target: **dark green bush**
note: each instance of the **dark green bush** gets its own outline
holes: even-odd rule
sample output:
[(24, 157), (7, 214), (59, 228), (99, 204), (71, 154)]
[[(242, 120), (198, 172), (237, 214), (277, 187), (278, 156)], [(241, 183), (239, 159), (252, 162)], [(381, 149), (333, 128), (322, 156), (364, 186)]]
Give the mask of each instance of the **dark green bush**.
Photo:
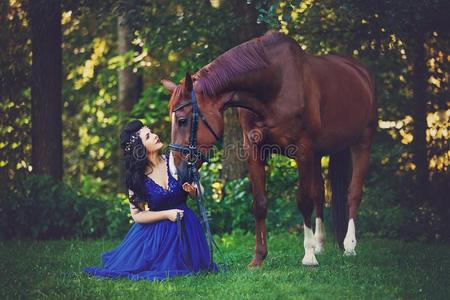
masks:
[(15, 186), (2, 189), (0, 193), (1, 200), (0, 219), (0, 234), (2, 239), (22, 238), (45, 239), (80, 237), (86, 238), (98, 237), (105, 235), (117, 236), (123, 233), (122, 227), (128, 225), (127, 213), (129, 212), (126, 203), (111, 198), (89, 196), (82, 194), (75, 189), (63, 183), (57, 183), (51, 177), (30, 175), (18, 180)]

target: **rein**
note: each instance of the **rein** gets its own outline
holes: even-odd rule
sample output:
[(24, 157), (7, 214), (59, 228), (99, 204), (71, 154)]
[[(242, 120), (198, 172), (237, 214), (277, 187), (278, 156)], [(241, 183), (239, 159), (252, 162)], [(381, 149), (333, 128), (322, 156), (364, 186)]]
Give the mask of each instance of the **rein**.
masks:
[(169, 149), (180, 152), (185, 157), (187, 157), (188, 171), (188, 175), (187, 182), (194, 182), (197, 186), (197, 197), (196, 195), (197, 204), (201, 217), (202, 227), (206, 233), (210, 255), (210, 263), (209, 270), (213, 271), (213, 245), (220, 251), (216, 243), (213, 238), (204, 205), (200, 182), (200, 175), (196, 167), (196, 163), (199, 159), (203, 162), (209, 162), (209, 157), (197, 149), (197, 138), (198, 122), (199, 116), (216, 139), (216, 141), (221, 140), (219, 136), (215, 132), (199, 109), (195, 93), (193, 90), (191, 93), (191, 101), (183, 103), (177, 106), (173, 111), (174, 112), (188, 105), (192, 105), (191, 128), (189, 142), (187, 146), (176, 144), (169, 144)]

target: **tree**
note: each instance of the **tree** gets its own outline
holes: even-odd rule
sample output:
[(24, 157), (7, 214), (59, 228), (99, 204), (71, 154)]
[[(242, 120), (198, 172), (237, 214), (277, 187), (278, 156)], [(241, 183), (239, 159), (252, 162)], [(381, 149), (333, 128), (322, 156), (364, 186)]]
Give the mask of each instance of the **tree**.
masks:
[(47, 174), (58, 180), (62, 180), (63, 172), (62, 129), (62, 107), (61, 96), (62, 78), (61, 19), (61, 3), (57, 0), (48, 1), (38, 0), (30, 2), (29, 13), (31, 25), (32, 41), (32, 81), (31, 85), (32, 107), (32, 162), (33, 172), (37, 174)]
[[(133, 67), (128, 65), (128, 64), (125, 60), (125, 65), (118, 70), (118, 75), (119, 95), (118, 99), (119, 103), (119, 110), (124, 113), (130, 113), (133, 107), (137, 102), (142, 91), (142, 76), (133, 71)], [(125, 57), (129, 56), (133, 57), (135, 49), (132, 44), (133, 34), (128, 25), (128, 23), (124, 15), (119, 15), (117, 19), (118, 43), (118, 50), (119, 54)]]
[[(128, 118), (131, 112), (133, 107), (138, 101), (142, 91), (143, 77), (133, 70), (133, 66), (129, 65), (126, 58), (134, 56), (134, 51), (132, 43), (133, 33), (129, 26), (125, 16), (121, 13), (117, 18), (117, 24), (118, 54), (124, 58), (124, 65), (118, 71), (118, 98), (119, 110), (121, 118), (119, 123), (123, 124), (124, 119)], [(123, 186), (124, 178), (124, 168), (123, 164), (119, 163), (120, 167), (119, 178), (119, 186)], [(118, 146), (118, 157), (122, 156), (122, 150)]]

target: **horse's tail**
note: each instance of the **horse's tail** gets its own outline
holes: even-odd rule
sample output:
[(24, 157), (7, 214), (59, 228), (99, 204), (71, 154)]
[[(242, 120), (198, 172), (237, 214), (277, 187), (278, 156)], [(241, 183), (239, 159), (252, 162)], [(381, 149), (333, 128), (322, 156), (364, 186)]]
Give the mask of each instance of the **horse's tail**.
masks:
[(343, 248), (343, 243), (346, 233), (348, 219), (347, 210), (347, 191), (351, 176), (352, 170), (350, 150), (348, 148), (344, 150), (330, 155), (329, 172), (329, 177), (331, 185), (332, 196), (331, 205), (331, 209), (332, 227), (339, 247)]

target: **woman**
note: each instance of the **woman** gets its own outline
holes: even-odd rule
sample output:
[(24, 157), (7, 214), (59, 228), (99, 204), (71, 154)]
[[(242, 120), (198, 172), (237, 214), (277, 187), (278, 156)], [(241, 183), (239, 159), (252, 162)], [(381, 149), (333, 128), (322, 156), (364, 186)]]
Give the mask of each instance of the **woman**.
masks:
[[(117, 248), (102, 254), (103, 267), (83, 267), (84, 271), (91, 275), (114, 278), (126, 277), (132, 280), (163, 280), (170, 277), (191, 274), (206, 270), (217, 271), (217, 266), (210, 263), (210, 256), (205, 236), (201, 225), (193, 211), (186, 204), (187, 195), (196, 196), (196, 187), (188, 183), (181, 184), (170, 172), (168, 157), (161, 155), (160, 150), (163, 144), (153, 132), (139, 121), (130, 121), (123, 129), (120, 136), (120, 145), (124, 152), (126, 185), (128, 189), (131, 215), (135, 222), (132, 226), (122, 242)], [(144, 208), (147, 203), (148, 209)]]

